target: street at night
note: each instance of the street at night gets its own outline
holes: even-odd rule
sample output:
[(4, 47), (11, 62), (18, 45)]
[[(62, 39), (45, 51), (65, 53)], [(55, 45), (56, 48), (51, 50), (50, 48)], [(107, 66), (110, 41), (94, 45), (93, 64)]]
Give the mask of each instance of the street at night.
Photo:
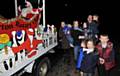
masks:
[(104, 76), (120, 76), (120, 48), (119, 25), (119, 8), (117, 2), (105, 2), (100, 0), (98, 1), (92, 0), (94, 1), (80, 0), (9, 0), (3, 0), (0, 4), (0, 61), (0, 76)]

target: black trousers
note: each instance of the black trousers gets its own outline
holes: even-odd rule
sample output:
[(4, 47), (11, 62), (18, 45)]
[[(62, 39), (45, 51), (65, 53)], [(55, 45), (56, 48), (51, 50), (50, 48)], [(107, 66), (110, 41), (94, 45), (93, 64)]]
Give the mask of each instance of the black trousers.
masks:
[(83, 76), (94, 76), (94, 73), (84, 73), (83, 71)]
[(105, 66), (103, 65), (98, 65), (98, 75), (101, 76), (110, 76), (110, 70), (105, 70)]

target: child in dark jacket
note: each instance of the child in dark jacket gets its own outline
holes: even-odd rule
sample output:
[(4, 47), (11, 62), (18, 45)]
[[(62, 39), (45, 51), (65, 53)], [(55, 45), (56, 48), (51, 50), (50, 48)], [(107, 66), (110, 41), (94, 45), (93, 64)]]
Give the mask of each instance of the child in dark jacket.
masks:
[(86, 47), (86, 40), (82, 40), (79, 52), (77, 61), (76, 65), (76, 69), (79, 70), (80, 72), (80, 75), (83, 76), (83, 72), (80, 71), (80, 70), (82, 61), (84, 56), (84, 50), (88, 49)]
[(95, 45), (93, 40), (92, 39), (88, 39), (90, 40), (87, 40), (86, 45), (87, 45), (87, 49), (86, 50), (82, 50), (84, 51), (84, 55), (81, 65), (81, 71), (83, 72), (83, 76), (94, 76), (94, 74), (96, 66), (97, 63), (99, 58), (98, 53), (95, 48)]

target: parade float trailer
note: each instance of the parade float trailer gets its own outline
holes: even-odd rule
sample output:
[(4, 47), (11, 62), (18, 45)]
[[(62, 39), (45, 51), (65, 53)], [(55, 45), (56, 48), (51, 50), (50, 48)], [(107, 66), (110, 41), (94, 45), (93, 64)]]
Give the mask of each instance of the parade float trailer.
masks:
[[(55, 28), (54, 25), (49, 25), (45, 26), (45, 0), (42, 1), (43, 5), (42, 8), (34, 9), (30, 3), (28, 2), (27, 8), (21, 10), (19, 16), (18, 13), (17, 0), (15, 0), (16, 13), (16, 17), (14, 18), (8, 19), (1, 17), (0, 20), (0, 76), (8, 76), (15, 75), (20, 76), (22, 73), (27, 72), (34, 74), (32, 75), (35, 76), (45, 76), (50, 67), (50, 61), (48, 55), (47, 57), (48, 52), (50, 54), (53, 54), (49, 52), (54, 50), (52, 49), (57, 46), (57, 33)], [(43, 23), (44, 24), (40, 25), (40, 19), (43, 18)], [(47, 28), (47, 30), (46, 31), (43, 29)], [(42, 15), (41, 13), (42, 11)], [(18, 72), (20, 73), (17, 73)]]

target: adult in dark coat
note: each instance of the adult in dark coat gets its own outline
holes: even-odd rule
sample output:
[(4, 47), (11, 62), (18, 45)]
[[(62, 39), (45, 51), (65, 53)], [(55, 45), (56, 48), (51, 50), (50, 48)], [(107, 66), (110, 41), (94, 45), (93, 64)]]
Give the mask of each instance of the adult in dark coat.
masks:
[[(79, 28), (79, 24), (78, 21), (74, 21), (73, 24), (73, 29), (71, 31), (71, 35), (73, 39), (74, 43), (73, 41), (74, 47), (74, 59), (77, 60), (78, 54), (80, 47), (80, 46), (82, 39), (84, 39), (84, 36), (82, 29)], [(83, 37), (83, 38), (82, 38), (82, 37)]]
[(61, 22), (61, 26), (59, 30), (59, 38), (60, 44), (62, 49), (66, 50), (70, 48), (70, 46), (65, 34), (65, 26), (66, 28), (65, 22)]
[(89, 15), (87, 19), (88, 23), (87, 21), (88, 28), (90, 31), (90, 35), (92, 39), (96, 40), (97, 38), (97, 36), (99, 32), (98, 27), (98, 23), (97, 25), (96, 21), (93, 21), (93, 16), (91, 15)]

